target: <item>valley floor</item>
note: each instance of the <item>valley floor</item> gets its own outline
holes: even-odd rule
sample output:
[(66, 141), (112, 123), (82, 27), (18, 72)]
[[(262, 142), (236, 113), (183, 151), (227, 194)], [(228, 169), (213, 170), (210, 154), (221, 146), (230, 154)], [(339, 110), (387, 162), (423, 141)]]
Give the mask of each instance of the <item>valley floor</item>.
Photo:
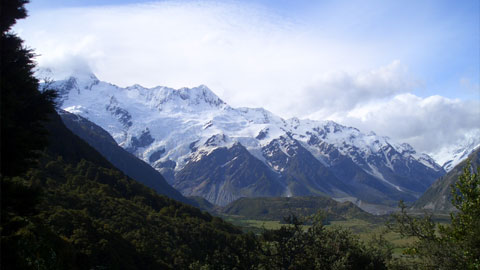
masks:
[[(377, 238), (381, 236), (393, 246), (393, 252), (394, 256), (400, 257), (405, 249), (415, 241), (415, 237), (404, 238), (398, 233), (389, 231), (385, 223), (389, 220), (389, 215), (383, 215), (369, 221), (355, 218), (338, 221), (328, 221), (326, 227), (331, 229), (335, 227), (338, 227), (349, 230), (360, 240), (367, 244), (377, 237)], [(223, 219), (241, 228), (246, 232), (251, 232), (259, 234), (265, 230), (275, 230), (279, 229), (283, 226), (285, 226), (285, 222), (278, 220), (258, 220), (245, 218), (241, 216), (229, 215), (222, 215)], [(449, 224), (449, 215), (445, 213), (438, 213), (433, 216), (433, 220), (442, 224)], [(305, 224), (303, 229), (307, 230), (311, 225)], [(425, 213), (411, 213), (414, 215), (420, 215)]]

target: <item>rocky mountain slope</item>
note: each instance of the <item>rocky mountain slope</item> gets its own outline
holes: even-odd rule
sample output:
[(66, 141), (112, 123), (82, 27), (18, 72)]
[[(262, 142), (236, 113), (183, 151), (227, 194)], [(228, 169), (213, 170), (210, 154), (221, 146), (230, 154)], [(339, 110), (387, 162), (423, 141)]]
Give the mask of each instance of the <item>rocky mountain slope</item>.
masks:
[[(413, 208), (418, 209), (439, 210), (443, 210), (448, 211), (455, 210), (451, 202), (452, 197), (451, 194), (451, 187), (458, 179), (458, 178), (463, 172), (464, 167), (467, 165), (467, 160), (463, 160), (445, 175), (432, 184), (430, 188), (417, 200), (413, 206)], [(471, 162), (474, 171), (480, 164), (480, 148), (477, 148), (474, 152), (469, 155), (468, 158)]]
[(150, 165), (139, 159), (119, 146), (107, 131), (84, 118), (80, 116), (61, 110), (59, 114), (65, 126), (95, 149), (117, 168), (133, 179), (153, 189), (158, 193), (179, 201), (186, 203), (190, 203), (190, 201), (169, 185), (160, 173), (153, 169)]
[(262, 108), (232, 108), (205, 86), (175, 90), (167, 87), (144, 88), (138, 85), (122, 88), (99, 80), (90, 73), (76, 75), (53, 84), (60, 94), (59, 102), (62, 109), (80, 115), (107, 130), (119, 145), (146, 162), (163, 174), (169, 183), (187, 196), (201, 196), (218, 205), (225, 205), (239, 197), (266, 196), (327, 195), (337, 198), (385, 204), (395, 204), (400, 199), (413, 202), (438, 178), (446, 172), (428, 156), (417, 152), (409, 145), (396, 143), (387, 138), (371, 133), (365, 134), (352, 127), (347, 127), (331, 121), (319, 121), (281, 118)]

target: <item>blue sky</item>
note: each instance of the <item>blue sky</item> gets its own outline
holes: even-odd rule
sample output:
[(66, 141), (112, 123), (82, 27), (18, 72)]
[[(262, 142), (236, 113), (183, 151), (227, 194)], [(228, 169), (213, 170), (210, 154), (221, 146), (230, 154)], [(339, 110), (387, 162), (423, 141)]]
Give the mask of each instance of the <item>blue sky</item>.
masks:
[[(232, 106), (264, 107), (283, 117), (297, 116), (302, 118), (329, 119), (411, 143), (420, 150), (430, 152), (466, 139), (466, 135), (480, 131), (480, 0), (452, 1), (441, 0), (429, 1), (296, 1), (276, 0), (218, 1), (61, 1), (34, 1), (28, 6), (30, 17), (18, 23), (14, 30), (40, 55), (37, 59), (39, 65), (53, 67), (62, 76), (72, 70), (89, 68), (101, 79), (123, 86), (137, 83), (150, 87), (161, 85), (179, 87), (205, 84)], [(398, 120), (412, 123), (399, 130), (395, 124)]]
[[(419, 1), (324, 1), (251, 0), (247, 1), (227, 1), (231, 3), (248, 3), (296, 23), (313, 31), (325, 32), (330, 38), (361, 44), (365, 41), (383, 43), (389, 47), (393, 43), (391, 57), (396, 59), (402, 57), (401, 61), (408, 66), (412, 73), (418, 74), (423, 83), (414, 93), (423, 96), (438, 94), (449, 98), (480, 99), (480, 94), (474, 88), (479, 85), (480, 63), (480, 1), (472, 0), (461, 1), (443, 0)], [(148, 3), (153, 1), (117, 0), (118, 1), (96, 0), (37, 0), (28, 5), (31, 11), (79, 7), (91, 7)], [(418, 44), (412, 48), (417, 51), (401, 51), (403, 47), (411, 46), (411, 42)]]

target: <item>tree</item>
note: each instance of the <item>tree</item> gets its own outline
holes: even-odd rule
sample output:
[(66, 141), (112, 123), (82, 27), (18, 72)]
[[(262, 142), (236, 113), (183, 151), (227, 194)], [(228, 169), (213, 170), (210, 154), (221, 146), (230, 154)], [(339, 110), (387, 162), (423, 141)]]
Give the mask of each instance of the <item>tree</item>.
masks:
[(15, 23), (17, 19), (21, 19), (26, 17), (27, 13), (24, 5), (28, 3), (28, 0), (2, 0), (1, 4), (0, 29), (2, 33), (8, 32)]
[(431, 215), (427, 215), (421, 218), (414, 217), (408, 214), (406, 210), (406, 206), (400, 201), (401, 212), (393, 215), (394, 223), (386, 224), (391, 230), (397, 232), (406, 237), (414, 237), (418, 240), (403, 252), (411, 259), (405, 262), (415, 269), (480, 269), (480, 167), (477, 167), (477, 174), (474, 171), (469, 160), (463, 170), (463, 173), (452, 187), (452, 203), (458, 211), (450, 214), (451, 221), (451, 225), (439, 225), (434, 222)]
[(35, 53), (23, 46), (23, 41), (10, 31), (16, 20), (25, 18), (27, 14), (24, 5), (29, 1), (23, 0), (2, 0), (0, 11), (1, 42), (0, 47), (0, 168), (1, 194), (1, 261), (3, 267), (20, 269), (27, 268), (49, 268), (57, 262), (51, 258), (53, 246), (58, 250), (62, 250), (65, 246), (64, 241), (52, 234), (50, 230), (31, 219), (37, 212), (36, 206), (38, 203), (40, 192), (21, 176), (35, 164), (34, 159), (47, 145), (47, 133), (43, 123), (55, 109), (54, 104), (55, 92), (48, 90), (40, 92), (38, 80), (33, 76), (35, 64), (33, 59)]
[(35, 55), (31, 50), (23, 46), (23, 41), (9, 30), (17, 20), (27, 17), (24, 5), (29, 1), (21, 0), (2, 1), (1, 19), (0, 74), (0, 86), (1, 92), (0, 103), (1, 142), (0, 146), (1, 156), (0, 176), (15, 176), (24, 172), (32, 165), (38, 150), (42, 150), (47, 144), (47, 133), (42, 123), (48, 119), (49, 114), (55, 112), (54, 101), (57, 94), (52, 90), (39, 91), (39, 81), (33, 76), (35, 64), (33, 59)]
[(467, 164), (464, 168), (463, 173), (452, 188), (452, 204), (460, 211), (457, 213), (451, 213), (451, 227), (446, 227), (442, 233), (449, 237), (457, 245), (460, 250), (459, 260), (465, 263), (465, 269), (480, 269), (480, 167), (477, 167), (477, 171), (475, 174), (469, 160)]

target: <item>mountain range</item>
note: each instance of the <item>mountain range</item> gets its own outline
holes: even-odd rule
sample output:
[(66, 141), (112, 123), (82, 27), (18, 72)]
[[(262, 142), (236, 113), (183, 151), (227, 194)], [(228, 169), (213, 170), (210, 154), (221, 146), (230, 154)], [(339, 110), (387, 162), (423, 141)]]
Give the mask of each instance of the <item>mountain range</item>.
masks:
[(399, 200), (414, 201), (439, 177), (445, 174), (445, 170), (426, 154), (416, 152), (410, 145), (397, 143), (384, 136), (379, 136), (372, 132), (364, 133), (355, 128), (341, 125), (332, 121), (301, 120), (297, 118), (284, 119), (262, 108), (232, 108), (205, 86), (177, 89), (163, 87), (145, 88), (139, 85), (123, 88), (98, 80), (93, 73), (80, 73), (63, 80), (57, 81), (50, 85), (59, 92), (59, 108), (85, 118), (108, 131), (118, 145), (149, 164), (163, 175), (169, 183), (185, 196), (200, 196), (217, 205), (225, 205), (241, 197), (326, 195), (337, 199), (390, 205), (394, 205)]

